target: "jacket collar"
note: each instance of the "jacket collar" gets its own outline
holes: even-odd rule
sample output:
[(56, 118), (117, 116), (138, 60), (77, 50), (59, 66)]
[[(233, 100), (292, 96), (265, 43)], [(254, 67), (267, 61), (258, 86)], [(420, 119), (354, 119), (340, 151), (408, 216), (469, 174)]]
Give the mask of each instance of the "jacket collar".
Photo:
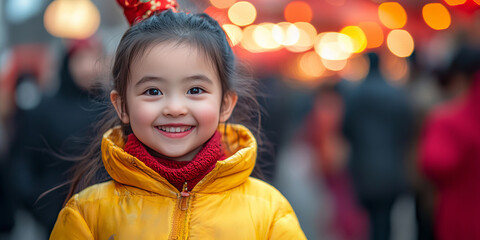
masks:
[[(256, 158), (257, 144), (255, 139), (250, 131), (245, 127), (240, 125), (230, 124), (225, 125), (221, 124), (218, 129), (222, 135), (222, 139), (227, 147), (227, 158), (221, 161), (217, 161), (215, 168), (200, 181), (191, 192), (206, 193), (213, 193), (222, 192), (238, 186), (247, 180), (251, 173), (254, 167)], [(178, 190), (156, 172), (148, 167), (141, 161), (124, 151), (124, 137), (120, 127), (115, 127), (106, 132), (103, 137), (102, 144), (102, 157), (105, 168), (111, 177), (117, 182), (162, 195), (173, 197), (178, 197)]]

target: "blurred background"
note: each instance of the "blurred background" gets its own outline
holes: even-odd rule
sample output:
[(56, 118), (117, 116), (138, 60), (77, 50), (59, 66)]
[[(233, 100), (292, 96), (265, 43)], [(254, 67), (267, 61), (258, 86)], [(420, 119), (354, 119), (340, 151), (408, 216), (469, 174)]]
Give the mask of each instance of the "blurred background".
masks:
[[(267, 181), (279, 189), (291, 203), (305, 233), (309, 239), (480, 239), (473, 215), (480, 216), (478, 184), (480, 173), (479, 159), (480, 115), (476, 103), (479, 97), (480, 0), (413, 0), (393, 1), (371, 0), (247, 0), (183, 0), (178, 2), (183, 11), (205, 12), (217, 19), (224, 29), (238, 58), (245, 63), (260, 82), (263, 95), (258, 98), (265, 110), (262, 126), (270, 147), (259, 155), (258, 164), (262, 167)], [(108, 84), (112, 55), (128, 24), (115, 0), (5, 0), (0, 3), (0, 239), (47, 239), (63, 202), (66, 190), (65, 185), (38, 200), (39, 195), (65, 181), (70, 164), (51, 152), (74, 155), (87, 143), (84, 137), (91, 135), (88, 128), (101, 112), (101, 97), (91, 88), (96, 84)], [(448, 221), (471, 223), (448, 228)], [(462, 238), (453, 231), (459, 229), (464, 233)]]

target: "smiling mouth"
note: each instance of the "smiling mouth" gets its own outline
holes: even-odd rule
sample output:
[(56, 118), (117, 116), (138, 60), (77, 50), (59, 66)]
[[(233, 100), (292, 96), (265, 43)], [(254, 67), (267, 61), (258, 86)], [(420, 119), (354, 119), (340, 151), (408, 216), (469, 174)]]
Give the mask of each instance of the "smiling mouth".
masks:
[(175, 127), (171, 126), (159, 126), (157, 127), (160, 131), (170, 133), (181, 133), (186, 132), (192, 129), (194, 127), (192, 126), (179, 126)]

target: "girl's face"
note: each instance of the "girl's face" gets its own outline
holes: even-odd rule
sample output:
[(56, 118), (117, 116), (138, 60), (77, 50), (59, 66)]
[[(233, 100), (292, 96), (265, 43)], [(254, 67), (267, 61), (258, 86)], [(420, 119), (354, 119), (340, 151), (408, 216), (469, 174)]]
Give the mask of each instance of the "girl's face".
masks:
[[(131, 65), (131, 71), (125, 99), (121, 99), (116, 91), (112, 91), (111, 99), (122, 122), (130, 124), (135, 135), (141, 142), (161, 156), (171, 160), (184, 161), (192, 160), (202, 147), (205, 142), (213, 135), (217, 128), (219, 122), (225, 122), (230, 116), (236, 102), (237, 96), (233, 93), (226, 93), (222, 100), (221, 82), (215, 69), (208, 58), (194, 47), (186, 44), (175, 45), (168, 43), (160, 43), (148, 49), (144, 55), (139, 57)], [(126, 103), (127, 113), (122, 113), (122, 100)]]

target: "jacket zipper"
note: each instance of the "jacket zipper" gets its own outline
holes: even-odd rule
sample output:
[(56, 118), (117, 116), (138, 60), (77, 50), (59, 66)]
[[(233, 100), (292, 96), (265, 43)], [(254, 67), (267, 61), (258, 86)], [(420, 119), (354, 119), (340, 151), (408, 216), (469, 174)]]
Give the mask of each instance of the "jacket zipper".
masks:
[(187, 202), (190, 195), (190, 191), (189, 193), (187, 186), (187, 182), (185, 182), (182, 188), (182, 192), (180, 194), (181, 200), (180, 209), (183, 211), (187, 210)]
[[(180, 211), (176, 210), (177, 211), (174, 211), (172, 231), (169, 237), (170, 240), (187, 239), (183, 237), (186, 233), (184, 232), (185, 228), (185, 225), (186, 211), (188, 208), (188, 200), (191, 195), (191, 192), (189, 192), (187, 187), (187, 183), (186, 181), (183, 185), (182, 190), (179, 195), (180, 199), (178, 203), (178, 207)], [(134, 167), (155, 179), (157, 179), (155, 177), (150, 175), (150, 174), (139, 167), (138, 167), (136, 163), (132, 160), (131, 162)]]
[(174, 216), (172, 230), (170, 237), (170, 239), (186, 239), (185, 234), (186, 236), (185, 227), (186, 214), (188, 207), (188, 201), (191, 194), (188, 190), (187, 186), (187, 182), (185, 182), (179, 195), (180, 198), (178, 204), (178, 209), (175, 211)]

